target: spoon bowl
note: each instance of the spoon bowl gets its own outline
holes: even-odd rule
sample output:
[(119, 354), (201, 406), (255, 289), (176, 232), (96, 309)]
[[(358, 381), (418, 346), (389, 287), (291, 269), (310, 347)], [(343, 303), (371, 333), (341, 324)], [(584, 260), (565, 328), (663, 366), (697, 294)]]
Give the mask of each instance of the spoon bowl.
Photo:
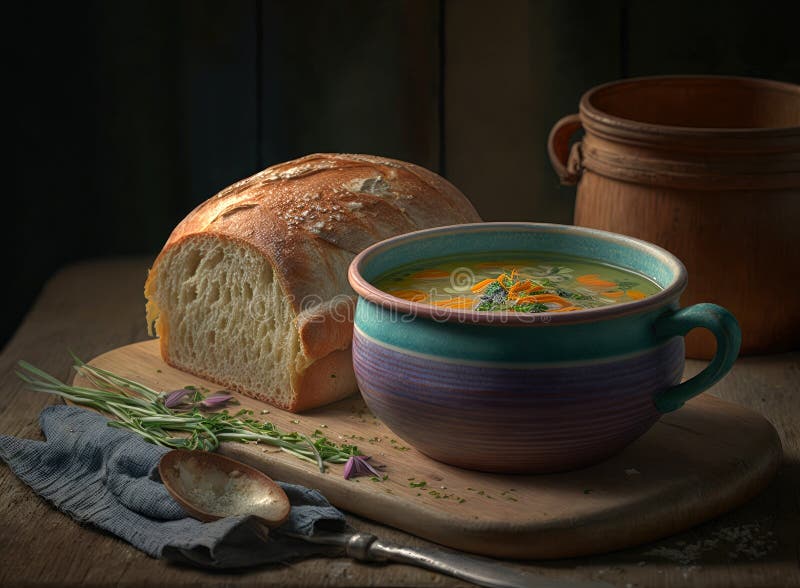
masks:
[(207, 522), (230, 516), (253, 515), (268, 527), (277, 527), (287, 519), (291, 506), (288, 498), (282, 488), (261, 471), (237, 461), (214, 453), (178, 449), (168, 452), (160, 460), (158, 470), (165, 487), (177, 502), (193, 517)]

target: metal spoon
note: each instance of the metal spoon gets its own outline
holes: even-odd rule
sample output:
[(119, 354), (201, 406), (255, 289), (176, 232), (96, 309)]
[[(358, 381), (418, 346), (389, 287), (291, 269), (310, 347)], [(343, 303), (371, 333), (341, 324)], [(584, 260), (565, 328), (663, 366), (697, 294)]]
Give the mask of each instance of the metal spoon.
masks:
[[(159, 464), (159, 472), (166, 489), (193, 517), (203, 521), (213, 521), (227, 516), (252, 515), (269, 527), (276, 527), (286, 520), (290, 510), (290, 502), (280, 486), (262, 472), (235, 460), (214, 453), (182, 450), (174, 450), (165, 454)], [(597, 581), (562, 580), (529, 573), (487, 558), (472, 556), (440, 548), (409, 548), (383, 541), (370, 533), (317, 533), (313, 537), (291, 534), (286, 535), (313, 543), (334, 546), (337, 554), (368, 562), (383, 562), (390, 561), (418, 566), (490, 588), (610, 588), (610, 584)]]

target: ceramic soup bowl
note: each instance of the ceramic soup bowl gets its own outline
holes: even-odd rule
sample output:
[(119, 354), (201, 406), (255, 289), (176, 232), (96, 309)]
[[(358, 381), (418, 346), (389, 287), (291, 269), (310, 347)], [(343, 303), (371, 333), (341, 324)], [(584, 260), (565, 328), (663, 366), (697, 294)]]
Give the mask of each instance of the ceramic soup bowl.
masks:
[[(590, 465), (611, 456), (643, 434), (665, 413), (681, 408), (684, 402), (710, 387), (729, 371), (738, 353), (741, 337), (736, 319), (721, 306), (704, 303), (681, 309), (678, 300), (687, 283), (686, 270), (677, 258), (655, 245), (618, 234), (572, 226), (528, 223), (481, 223), (437, 228), (406, 234), (377, 243), (356, 256), (349, 269), (349, 281), (359, 296), (354, 320), (353, 361), (359, 387), (369, 409), (405, 441), (432, 458), (451, 465), (488, 472), (533, 473), (568, 470)], [(632, 302), (566, 313), (483, 312), (445, 308), (397, 298), (376, 288), (371, 282), (386, 272), (416, 261), (462, 255), (492, 257), (493, 252), (527, 253), (540, 258), (548, 254), (576, 256), (628, 269), (650, 278), (663, 289), (650, 297)], [(684, 367), (684, 334), (696, 327), (708, 328), (717, 339), (717, 353), (705, 370), (681, 384)]]

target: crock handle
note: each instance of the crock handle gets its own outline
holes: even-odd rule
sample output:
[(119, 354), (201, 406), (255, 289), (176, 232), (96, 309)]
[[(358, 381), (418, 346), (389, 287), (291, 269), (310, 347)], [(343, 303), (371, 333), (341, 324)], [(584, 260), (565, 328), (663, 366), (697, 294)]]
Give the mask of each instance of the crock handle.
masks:
[(570, 150), (569, 142), (571, 137), (582, 127), (579, 115), (573, 114), (564, 117), (554, 124), (548, 136), (547, 149), (551, 164), (560, 179), (562, 185), (576, 185), (580, 177), (582, 166), (582, 159), (581, 142), (576, 142)]
[(676, 336), (683, 336), (696, 327), (708, 328), (715, 336), (717, 343), (717, 352), (707, 367), (695, 376), (660, 393), (655, 400), (657, 409), (664, 413), (673, 411), (679, 408), (688, 400), (706, 390), (728, 373), (738, 355), (741, 343), (741, 331), (737, 320), (731, 313), (721, 306), (709, 303), (700, 303), (664, 315), (657, 319), (654, 326), (656, 335), (659, 339), (667, 339)]

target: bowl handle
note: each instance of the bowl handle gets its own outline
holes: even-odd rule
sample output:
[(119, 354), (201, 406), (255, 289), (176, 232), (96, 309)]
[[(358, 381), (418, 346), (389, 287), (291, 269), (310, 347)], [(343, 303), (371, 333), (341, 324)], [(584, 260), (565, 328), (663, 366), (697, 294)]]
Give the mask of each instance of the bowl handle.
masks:
[(655, 401), (657, 409), (664, 413), (673, 411), (679, 408), (688, 400), (709, 388), (723, 377), (731, 368), (739, 352), (741, 341), (741, 331), (737, 320), (731, 313), (721, 306), (709, 303), (699, 303), (664, 315), (657, 319), (654, 326), (656, 335), (659, 339), (666, 339), (675, 336), (683, 336), (696, 327), (708, 328), (715, 336), (717, 343), (717, 350), (709, 365), (697, 375), (682, 383), (671, 387), (656, 396)]
[(548, 155), (552, 166), (559, 177), (562, 185), (576, 185), (580, 178), (582, 167), (582, 149), (580, 140), (570, 148), (569, 143), (570, 139), (582, 126), (579, 114), (573, 114), (564, 117), (555, 123), (549, 134), (547, 144)]

